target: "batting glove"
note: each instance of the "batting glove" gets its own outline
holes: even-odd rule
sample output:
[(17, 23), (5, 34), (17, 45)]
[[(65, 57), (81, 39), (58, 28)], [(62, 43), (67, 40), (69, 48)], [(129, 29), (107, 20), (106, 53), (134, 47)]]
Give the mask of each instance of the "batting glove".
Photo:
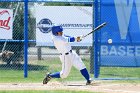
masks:
[(83, 36), (80, 36), (76, 37), (76, 39), (77, 43), (78, 42), (82, 41), (83, 37), (82, 39)]

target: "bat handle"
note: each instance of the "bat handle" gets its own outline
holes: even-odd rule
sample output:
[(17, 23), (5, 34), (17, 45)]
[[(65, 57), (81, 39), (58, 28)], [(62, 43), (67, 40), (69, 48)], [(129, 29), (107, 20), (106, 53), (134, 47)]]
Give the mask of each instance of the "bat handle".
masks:
[(83, 34), (81, 37), (81, 39), (82, 41), (85, 37)]

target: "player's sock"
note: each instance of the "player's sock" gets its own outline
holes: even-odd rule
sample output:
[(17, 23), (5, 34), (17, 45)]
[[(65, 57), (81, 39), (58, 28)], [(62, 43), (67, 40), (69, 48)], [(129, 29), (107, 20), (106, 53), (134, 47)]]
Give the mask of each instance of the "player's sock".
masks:
[(87, 81), (91, 80), (90, 79), (89, 73), (88, 72), (86, 68), (85, 68), (81, 70), (80, 71), (83, 76), (84, 76)]
[(49, 75), (53, 78), (60, 78), (60, 72), (57, 72)]

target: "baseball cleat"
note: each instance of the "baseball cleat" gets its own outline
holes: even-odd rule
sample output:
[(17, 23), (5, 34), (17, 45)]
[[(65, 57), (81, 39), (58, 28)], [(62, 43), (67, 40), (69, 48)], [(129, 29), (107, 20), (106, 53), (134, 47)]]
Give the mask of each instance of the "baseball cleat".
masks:
[(51, 76), (48, 74), (47, 74), (43, 81), (43, 84), (47, 84), (51, 79)]
[(86, 85), (91, 85), (92, 81), (90, 80), (89, 79), (86, 83)]
[(96, 86), (100, 85), (100, 82), (96, 82), (92, 80), (88, 80), (86, 83), (86, 85), (89, 85)]

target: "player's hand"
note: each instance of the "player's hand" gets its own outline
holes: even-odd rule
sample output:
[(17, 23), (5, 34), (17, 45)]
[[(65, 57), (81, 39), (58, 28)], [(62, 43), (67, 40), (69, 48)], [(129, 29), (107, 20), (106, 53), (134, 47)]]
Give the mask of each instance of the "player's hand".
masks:
[(78, 36), (77, 38), (76, 36), (76, 41), (78, 42), (82, 41), (82, 36)]

